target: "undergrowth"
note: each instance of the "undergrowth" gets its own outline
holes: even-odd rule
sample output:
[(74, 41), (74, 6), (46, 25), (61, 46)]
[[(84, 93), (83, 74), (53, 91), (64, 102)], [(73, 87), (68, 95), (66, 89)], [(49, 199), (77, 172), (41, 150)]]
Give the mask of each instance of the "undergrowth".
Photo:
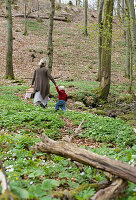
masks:
[[(1, 86), (0, 107), (0, 147), (1, 145), (0, 153), (0, 157), (6, 170), (6, 172), (10, 186), (12, 192), (17, 195), (19, 199), (38, 199), (42, 200), (57, 199), (60, 198), (54, 198), (50, 195), (55, 191), (61, 191), (74, 189), (85, 183), (90, 184), (94, 181), (99, 182), (106, 179), (104, 173), (93, 168), (83, 165), (82, 170), (75, 165), (75, 163), (68, 159), (54, 155), (49, 156), (44, 153), (37, 153), (30, 149), (36, 142), (40, 142), (40, 136), (42, 132), (54, 140), (58, 140), (62, 138), (61, 129), (65, 127), (66, 123), (64, 119), (70, 119), (74, 125), (78, 127), (78, 126), (84, 118), (85, 121), (77, 138), (81, 138), (85, 137), (98, 142), (101, 144), (99, 148), (94, 147), (93, 150), (91, 147), (81, 146), (81, 148), (85, 148), (101, 155), (105, 155), (111, 158), (123, 161), (132, 165), (136, 162), (136, 158), (135, 154), (136, 148), (136, 139), (131, 126), (127, 125), (123, 120), (93, 115), (87, 112), (82, 112), (70, 111), (64, 112), (60, 111), (55, 114), (55, 102), (53, 98), (49, 103), (47, 109), (44, 109), (40, 107), (36, 107), (31, 103), (26, 102), (20, 99), (16, 94), (19, 92), (24, 93), (27, 86)], [(94, 195), (96, 188), (91, 188), (89, 189), (85, 189), (75, 194), (74, 198), (85, 200)], [(119, 199), (127, 199), (132, 200), (136, 198), (135, 187), (134, 183), (129, 183), (129, 186), (124, 196)], [(88, 87), (88, 85), (84, 83), (82, 87), (80, 83), (66, 82), (63, 84), (68, 88), (72, 84), (80, 89), (82, 95), (87, 88), (89, 90), (95, 86)], [(57, 96), (57, 93), (51, 87), (52, 93)]]

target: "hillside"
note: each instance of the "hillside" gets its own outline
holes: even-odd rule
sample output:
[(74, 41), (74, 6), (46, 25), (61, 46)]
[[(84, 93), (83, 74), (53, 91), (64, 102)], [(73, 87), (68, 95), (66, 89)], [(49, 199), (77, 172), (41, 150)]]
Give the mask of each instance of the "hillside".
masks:
[[(98, 69), (98, 63), (97, 24), (97, 12), (89, 9), (88, 12), (88, 31), (89, 35), (87, 37), (83, 35), (84, 12), (83, 8), (72, 6), (56, 4), (56, 10), (55, 17), (63, 19), (67, 16), (68, 22), (54, 20), (54, 27), (53, 39), (54, 49), (54, 60), (52, 72), (53, 77), (55, 77), (57, 83), (62, 82), (62, 81), (70, 84), (67, 89), (69, 96), (72, 96), (74, 90), (77, 96), (79, 92), (80, 97), (75, 97), (75, 101), (83, 99), (85, 94), (80, 89), (78, 85), (82, 85), (81, 81), (85, 81), (89, 84), (84, 83), (86, 86), (90, 84), (93, 89), (99, 86), (99, 82), (96, 82)], [(14, 39), (13, 44), (13, 60), (14, 72), (16, 80), (23, 81), (25, 85), (30, 85), (34, 70), (37, 68), (39, 60), (44, 57), (46, 57), (47, 39), (48, 23), (48, 19), (43, 19), (40, 22), (36, 19), (28, 18), (28, 35), (24, 37), (24, 19), (20, 17), (13, 17), (13, 35)], [(117, 17), (114, 15), (113, 24), (112, 65), (111, 80), (111, 89), (109, 97), (111, 100), (110, 104), (118, 103), (112, 107), (106, 108), (106, 115), (109, 115), (112, 109), (116, 116), (120, 115), (124, 120), (132, 120), (132, 124), (135, 125), (135, 117), (133, 112), (135, 107), (135, 104), (132, 98), (128, 93), (129, 81), (125, 76), (126, 60), (124, 29)], [(6, 18), (1, 17), (0, 47), (1, 51), (0, 58), (1, 67), (0, 84), (14, 84), (13, 81), (6, 80), (3, 78), (5, 73), (6, 41)], [(43, 1), (40, 1), (39, 11), (36, 10), (36, 6), (34, 4), (35, 10), (29, 15), (34, 16), (49, 16), (49, 4), (44, 4)], [(23, 4), (20, 3), (18, 7), (14, 6), (12, 11), (13, 15), (23, 14)], [(125, 100), (130, 104), (128, 106), (124, 105), (118, 108), (119, 104)], [(133, 115), (128, 117), (128, 116), (124, 118), (124, 113), (129, 115), (129, 111)], [(32, 54), (34, 54), (36, 58), (32, 61)], [(69, 101), (70, 109), (73, 102)], [(30, 5), (29, 4), (27, 12), (29, 12)], [(135, 85), (135, 78), (133, 81), (133, 85)], [(80, 81), (76, 86), (74, 83)], [(136, 72), (134, 70), (134, 78)], [(116, 98), (120, 98), (120, 100), (116, 100)], [(90, 112), (94, 112), (91, 109)], [(88, 88), (87, 95), (89, 92)]]
[[(91, 36), (85, 37), (82, 32), (84, 17), (82, 8), (77, 8), (73, 6), (62, 5), (62, 7), (56, 12), (56, 16), (61, 16), (66, 15), (70, 16), (71, 22), (54, 21), (54, 33), (53, 37), (54, 45), (54, 61), (52, 75), (56, 77), (61, 77), (57, 80), (61, 80), (63, 81), (71, 79), (76, 80), (80, 79), (89, 81), (96, 80), (97, 76), (98, 61), (97, 50), (97, 36), (95, 30), (95, 23), (97, 23), (97, 13), (91, 10), (88, 11), (88, 24), (90, 35)], [(17, 79), (23, 79), (29, 83), (32, 76), (34, 70), (37, 66), (37, 64), (41, 58), (46, 56), (47, 34), (48, 24), (48, 20), (43, 20), (43, 22), (39, 23), (34, 19), (28, 19), (28, 36), (23, 36), (24, 27), (23, 22), (23, 18), (13, 17), (13, 30), (14, 42), (13, 46), (14, 50), (13, 57), (13, 61), (15, 77)], [(125, 63), (125, 53), (123, 33), (123, 29), (116, 18), (114, 21), (114, 29), (116, 29), (116, 36), (113, 36), (114, 41), (113, 42), (112, 65), (112, 83), (123, 83), (129, 81), (124, 77)], [(5, 72), (6, 39), (6, 19), (1, 17), (0, 47), (2, 51), (0, 55), (1, 66), (2, 72), (0, 76), (3, 77)], [(17, 11), (13, 9), (13, 14), (23, 13), (21, 6)], [(33, 63), (31, 56), (33, 52), (36, 57)], [(39, 15), (43, 14), (44, 6), (41, 4), (42, 9)], [(46, 13), (50, 10), (46, 9)]]

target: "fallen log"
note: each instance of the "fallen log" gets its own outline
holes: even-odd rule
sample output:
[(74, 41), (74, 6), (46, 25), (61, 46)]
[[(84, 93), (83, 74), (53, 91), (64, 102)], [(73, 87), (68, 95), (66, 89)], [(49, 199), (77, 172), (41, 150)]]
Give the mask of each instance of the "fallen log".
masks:
[(89, 200), (104, 200), (115, 199), (119, 196), (121, 192), (123, 192), (126, 188), (128, 186), (127, 181), (123, 181), (125, 180), (118, 178), (108, 187), (100, 190)]
[[(47, 16), (36, 16), (30, 15), (26, 18), (34, 19), (38, 19), (36, 18), (43, 19), (49, 19), (49, 17)], [(54, 20), (58, 21), (69, 22), (69, 19), (65, 17), (66, 18), (58, 17), (54, 17)], [(20, 14), (16, 15), (11, 16), (13, 17), (17, 17), (24, 18), (24, 14)], [(0, 15), (0, 17), (7, 17), (4, 15)]]
[(41, 143), (37, 143), (31, 148), (39, 152), (54, 154), (68, 158), (70, 158), (75, 161), (94, 167), (94, 168), (102, 170), (110, 173), (123, 179), (128, 180), (134, 183), (136, 183), (136, 168), (129, 165), (120, 161), (115, 160), (108, 158), (104, 156), (99, 155), (89, 151), (78, 147), (77, 145), (65, 142), (57, 142), (49, 138), (44, 134), (42, 134), (41, 138), (42, 142)]

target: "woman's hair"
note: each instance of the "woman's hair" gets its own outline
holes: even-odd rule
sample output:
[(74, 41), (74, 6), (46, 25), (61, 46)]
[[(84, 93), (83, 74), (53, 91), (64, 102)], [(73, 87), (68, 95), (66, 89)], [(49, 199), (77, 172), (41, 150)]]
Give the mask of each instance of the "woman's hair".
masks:
[(43, 67), (46, 62), (46, 59), (44, 58), (42, 58), (39, 63), (39, 66), (42, 67)]

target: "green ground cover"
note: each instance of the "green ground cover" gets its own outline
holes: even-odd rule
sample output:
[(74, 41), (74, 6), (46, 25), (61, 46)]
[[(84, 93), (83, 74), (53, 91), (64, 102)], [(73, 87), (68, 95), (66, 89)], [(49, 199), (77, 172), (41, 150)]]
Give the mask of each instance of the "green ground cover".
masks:
[[(60, 111), (55, 113), (55, 106), (56, 98), (52, 98), (48, 105), (47, 110), (40, 107), (34, 107), (33, 104), (25, 102), (16, 95), (18, 92), (25, 93), (26, 86), (1, 86), (0, 89), (0, 147), (0, 157), (6, 170), (7, 175), (11, 190), (15, 194), (21, 199), (41, 199), (39, 200), (60, 199), (51, 197), (51, 193), (54, 191), (59, 191), (67, 189), (71, 190), (78, 187), (83, 184), (91, 184), (94, 180), (98, 182), (105, 180), (106, 178), (103, 173), (91, 167), (83, 166), (83, 171), (80, 170), (74, 163), (67, 159), (54, 155), (49, 158), (47, 154), (37, 153), (30, 149), (36, 142), (40, 142), (39, 134), (43, 133), (55, 140), (62, 139), (61, 129), (66, 125), (65, 119), (69, 119), (73, 124), (78, 126), (84, 118), (85, 121), (82, 130), (76, 139), (86, 137), (98, 142), (101, 144), (99, 148), (94, 147), (93, 150), (91, 147), (81, 146), (81, 148), (85, 148), (98, 154), (107, 156), (111, 158), (123, 161), (130, 164), (134, 164), (136, 161), (135, 151), (136, 153), (136, 137), (131, 126), (127, 125), (124, 121), (118, 118), (103, 117), (85, 112), (70, 111), (64, 112)], [(129, 183), (129, 187), (123, 197), (119, 199), (126, 200), (124, 199), (133, 200), (136, 198), (136, 187), (134, 183)], [(85, 200), (94, 194), (96, 189), (94, 188), (85, 189), (79, 192), (75, 196), (75, 198)], [(81, 92), (79, 95), (84, 94), (84, 90), (90, 89), (87, 84), (81, 84), (77, 82), (70, 82), (63, 84), (67, 87), (72, 84), (77, 87), (79, 87)], [(51, 85), (51, 92), (57, 97), (55, 90)], [(91, 87), (97, 86), (94, 82)]]

